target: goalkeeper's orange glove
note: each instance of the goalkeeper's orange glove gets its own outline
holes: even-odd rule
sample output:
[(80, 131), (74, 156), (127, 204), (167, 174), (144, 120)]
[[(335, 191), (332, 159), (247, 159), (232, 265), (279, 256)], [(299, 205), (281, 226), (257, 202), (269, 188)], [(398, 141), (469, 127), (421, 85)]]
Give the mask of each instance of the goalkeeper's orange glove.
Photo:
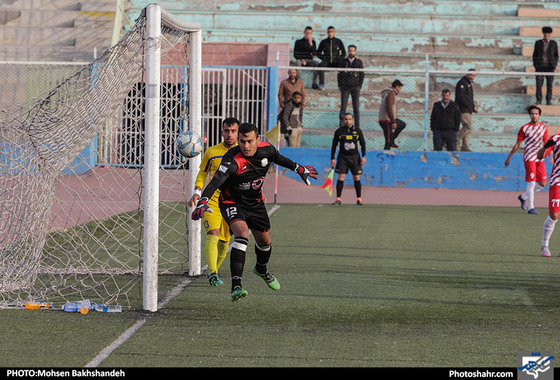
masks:
[(310, 185), (309, 177), (316, 179), (317, 179), (317, 176), (318, 172), (311, 165), (303, 166), (302, 166), (296, 163), (296, 168), (293, 170), (298, 174), (299, 174), (303, 181), (308, 185)]

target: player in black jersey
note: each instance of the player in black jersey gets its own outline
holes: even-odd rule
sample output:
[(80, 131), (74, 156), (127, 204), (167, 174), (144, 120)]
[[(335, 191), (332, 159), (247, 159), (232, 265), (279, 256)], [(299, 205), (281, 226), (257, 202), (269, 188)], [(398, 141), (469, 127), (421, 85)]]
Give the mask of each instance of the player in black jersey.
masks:
[[(351, 113), (346, 113), (344, 119), (344, 125), (336, 130), (332, 141), (331, 154), (331, 168), (336, 166), (335, 171), (338, 175), (336, 187), (336, 201), (332, 204), (341, 205), (341, 198), (345, 177), (349, 170), (352, 174), (357, 198), (357, 204), (362, 205), (360, 176), (362, 173), (362, 167), (366, 161), (366, 145), (364, 136), (360, 128), (353, 125), (353, 117)], [(337, 147), (339, 148), (338, 158), (335, 161), (335, 155)], [(361, 148), (361, 158), (358, 146), (359, 144)]]
[(256, 264), (253, 268), (253, 273), (263, 278), (269, 287), (274, 290), (278, 290), (280, 285), (277, 279), (266, 269), (271, 253), (270, 222), (263, 198), (262, 187), (270, 165), (274, 163), (297, 172), (306, 184), (310, 185), (309, 177), (317, 179), (317, 171), (311, 166), (302, 166), (281, 155), (273, 145), (260, 141), (257, 128), (254, 124), (244, 123), (239, 126), (238, 139), (238, 146), (230, 149), (223, 157), (219, 168), (202, 193), (195, 209), (192, 214), (192, 219), (197, 220), (203, 217), (205, 212), (212, 212), (208, 205), (208, 201), (216, 190), (220, 188), (220, 211), (230, 227), (234, 236), (230, 257), (230, 266), (232, 278), (232, 288), (231, 301), (237, 301), (243, 297), (247, 296), (247, 291), (242, 288), (241, 281), (250, 229), (253, 234), (255, 241)]

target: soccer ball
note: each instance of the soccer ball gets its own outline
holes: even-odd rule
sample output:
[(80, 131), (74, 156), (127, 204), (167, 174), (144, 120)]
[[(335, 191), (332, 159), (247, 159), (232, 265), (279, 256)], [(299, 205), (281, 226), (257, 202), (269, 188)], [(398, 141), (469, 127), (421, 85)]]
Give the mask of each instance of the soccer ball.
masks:
[(176, 139), (178, 152), (183, 156), (187, 158), (191, 158), (195, 157), (201, 153), (203, 148), (203, 142), (201, 137), (196, 133), (190, 130), (179, 134)]

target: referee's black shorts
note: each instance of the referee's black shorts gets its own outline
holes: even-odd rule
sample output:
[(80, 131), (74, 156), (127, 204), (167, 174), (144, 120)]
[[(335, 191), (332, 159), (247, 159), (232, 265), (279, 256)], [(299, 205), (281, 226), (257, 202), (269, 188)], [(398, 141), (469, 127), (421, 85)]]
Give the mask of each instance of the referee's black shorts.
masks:
[(346, 174), (349, 170), (354, 175), (358, 175), (362, 174), (362, 170), (361, 159), (360, 155), (358, 154), (347, 155), (339, 154), (337, 158), (337, 164), (336, 162), (335, 172), (339, 174)]
[(245, 221), (250, 229), (262, 232), (270, 231), (270, 222), (267, 210), (264, 202), (251, 206), (236, 203), (224, 202), (220, 201), (220, 209), (222, 216), (230, 227), (232, 223), (240, 220)]

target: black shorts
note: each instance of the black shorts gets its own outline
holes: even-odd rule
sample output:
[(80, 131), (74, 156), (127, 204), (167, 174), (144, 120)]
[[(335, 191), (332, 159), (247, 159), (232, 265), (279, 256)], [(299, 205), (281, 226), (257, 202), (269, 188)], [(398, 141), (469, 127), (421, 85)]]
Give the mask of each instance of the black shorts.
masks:
[(335, 168), (335, 172), (341, 174), (347, 174), (349, 169), (353, 175), (358, 175), (362, 174), (361, 158), (359, 154), (345, 155), (339, 154), (337, 159), (337, 163)]
[(265, 232), (270, 230), (270, 222), (267, 210), (265, 204), (261, 203), (255, 206), (248, 206), (239, 204), (220, 201), (220, 210), (223, 217), (229, 226), (233, 223), (240, 220), (245, 221), (250, 229)]

